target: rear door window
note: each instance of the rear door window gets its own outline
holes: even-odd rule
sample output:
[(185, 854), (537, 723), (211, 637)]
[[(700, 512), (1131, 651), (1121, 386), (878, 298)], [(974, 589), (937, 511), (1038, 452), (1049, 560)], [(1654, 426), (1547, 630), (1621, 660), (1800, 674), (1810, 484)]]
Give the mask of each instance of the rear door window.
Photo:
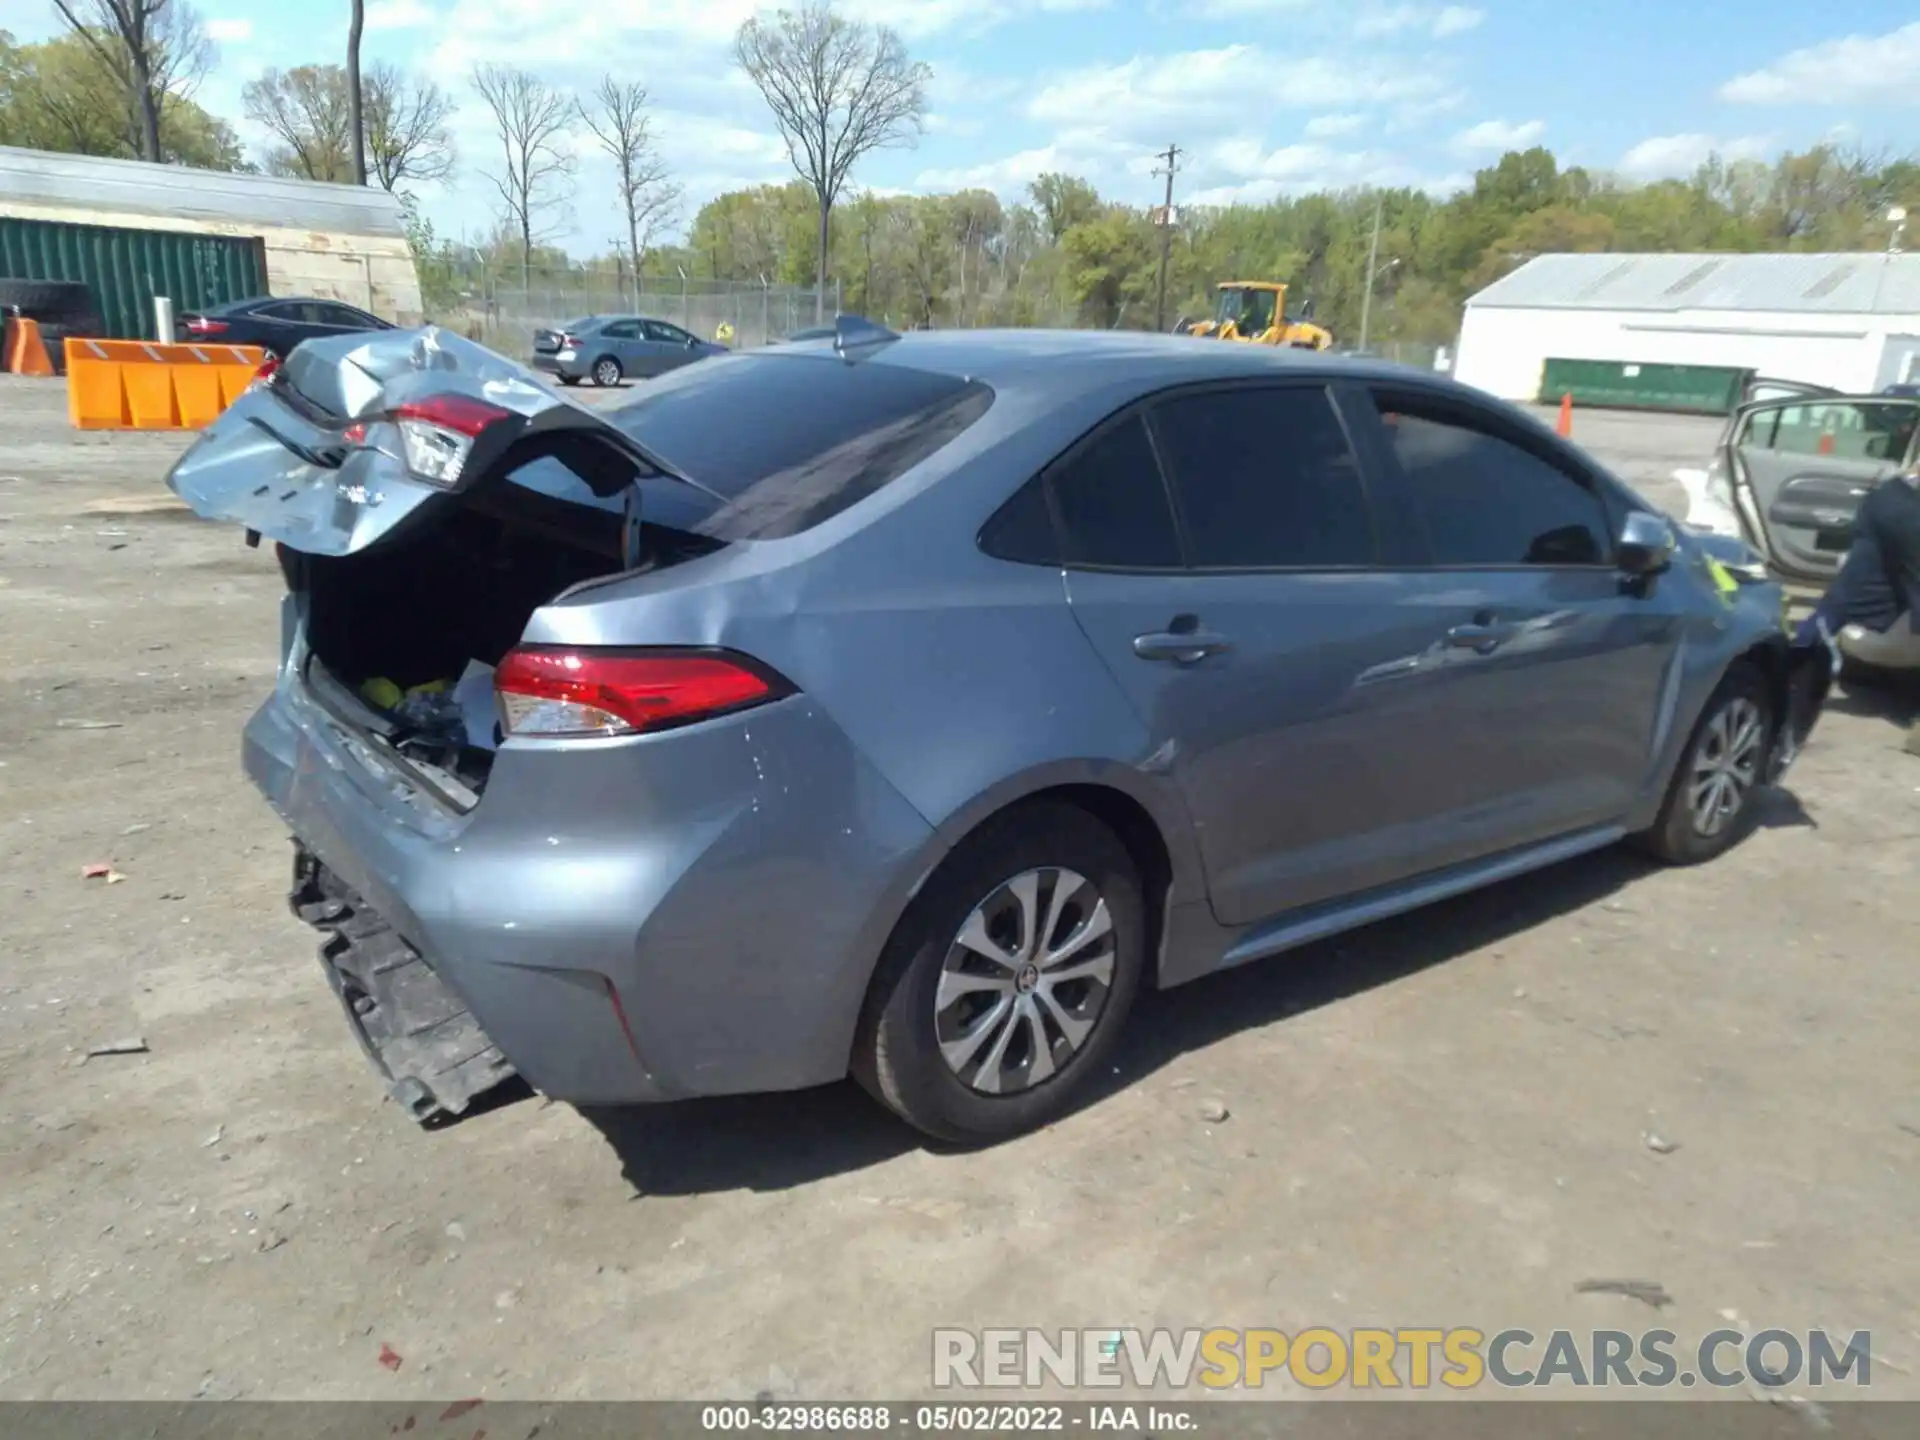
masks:
[(1053, 467), (1048, 476), (1063, 561), (1069, 565), (1128, 570), (1173, 570), (1183, 566), (1179, 536), (1165, 483), (1142, 415), (1136, 410), (1089, 440)]
[(605, 325), (599, 333), (603, 338), (620, 339), (639, 339), (639, 330), (638, 321), (612, 321)]
[(643, 514), (664, 523), (724, 540), (774, 539), (807, 531), (890, 484), (952, 441), (990, 408), (994, 392), (981, 382), (885, 363), (846, 364), (837, 357), (807, 358), (790, 353), (738, 355), (678, 368), (649, 385), (642, 396), (606, 416), (653, 456), (701, 488), (697, 491), (666, 481), (643, 482)]
[(1376, 560), (1374, 527), (1357, 460), (1325, 388), (1315, 386), (1239, 388), (1174, 396), (1153, 407), (1152, 426), (1174, 491), (1186, 537), (1189, 563), (1196, 569), (1321, 568), (1367, 566)]
[(649, 320), (642, 323), (646, 340), (658, 343), (684, 346), (691, 337), (684, 332), (662, 322)]

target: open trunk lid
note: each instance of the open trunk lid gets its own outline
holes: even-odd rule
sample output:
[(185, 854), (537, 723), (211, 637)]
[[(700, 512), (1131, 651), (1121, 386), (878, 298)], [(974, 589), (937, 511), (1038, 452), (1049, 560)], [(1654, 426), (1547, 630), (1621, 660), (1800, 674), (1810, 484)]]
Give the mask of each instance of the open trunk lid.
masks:
[(570, 465), (599, 497), (619, 497), (638, 477), (669, 474), (615, 427), (552, 390), (524, 368), (454, 333), (430, 327), (310, 340), (297, 347), (277, 373), (247, 389), (172, 467), (166, 483), (203, 518), (230, 521), (306, 555), (339, 556), (361, 552), (455, 497), (505, 472), (500, 463), (511, 451), (517, 464), (567, 440), (589, 435), (605, 444), (573, 448), (601, 455), (600, 463), (571, 458)]

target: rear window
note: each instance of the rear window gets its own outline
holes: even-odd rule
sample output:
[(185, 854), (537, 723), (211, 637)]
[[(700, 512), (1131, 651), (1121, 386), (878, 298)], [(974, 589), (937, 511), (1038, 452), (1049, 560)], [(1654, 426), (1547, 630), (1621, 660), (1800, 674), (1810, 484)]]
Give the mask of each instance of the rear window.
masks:
[(807, 531), (878, 491), (951, 442), (990, 407), (994, 393), (980, 382), (893, 365), (755, 355), (705, 359), (651, 383), (644, 396), (607, 416), (651, 454), (711, 495), (668, 481), (643, 481), (643, 511), (650, 520), (726, 541), (782, 538)]

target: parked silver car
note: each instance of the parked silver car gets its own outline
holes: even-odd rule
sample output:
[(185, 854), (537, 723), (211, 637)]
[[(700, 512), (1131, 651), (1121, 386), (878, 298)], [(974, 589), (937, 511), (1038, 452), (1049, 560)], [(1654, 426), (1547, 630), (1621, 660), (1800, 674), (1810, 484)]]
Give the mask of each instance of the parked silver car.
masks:
[(556, 376), (563, 384), (573, 385), (589, 377), (602, 388), (615, 386), (625, 379), (652, 378), (704, 358), (728, 353), (728, 347), (698, 338), (680, 327), (661, 320), (631, 315), (598, 315), (571, 321), (558, 330), (540, 329), (534, 332), (532, 359), (533, 368)]
[[(245, 767), (298, 837), (294, 907), (324, 933), (323, 967), (369, 1053), (416, 1117), (455, 1112), (515, 1069), (550, 1096), (602, 1104), (809, 1086), (852, 1075), (930, 1134), (977, 1142), (1054, 1118), (1107, 1066), (1138, 988), (1179, 983), (1633, 837), (1668, 861), (1704, 861), (1736, 843), (1817, 713), (1827, 669), (1800, 667), (1783, 634), (1781, 594), (1737, 543), (1683, 536), (1592, 460), (1517, 411), (1432, 374), (1302, 352), (1115, 333), (934, 332), (894, 338), (866, 329), (832, 343), (773, 347), (678, 370), (620, 409), (591, 413), (481, 348), (439, 331), (306, 345), (209, 428), (169, 477), (194, 510), (276, 540), (288, 584), (278, 685), (245, 730)], [(436, 716), (435, 683), (478, 678), (479, 696)]]

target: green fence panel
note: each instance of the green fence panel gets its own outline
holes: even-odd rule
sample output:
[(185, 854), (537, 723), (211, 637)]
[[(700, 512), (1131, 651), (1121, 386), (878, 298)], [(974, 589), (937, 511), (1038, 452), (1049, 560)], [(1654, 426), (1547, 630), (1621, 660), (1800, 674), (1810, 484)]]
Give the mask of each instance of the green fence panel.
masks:
[(91, 286), (107, 338), (152, 338), (154, 297), (170, 296), (177, 314), (267, 294), (262, 241), (255, 237), (236, 237), (72, 224), (17, 217), (0, 217), (0, 279), (79, 281)]
[(1550, 358), (1544, 363), (1540, 401), (1551, 405), (1569, 394), (1576, 404), (1600, 407), (1718, 415), (1728, 414), (1739, 404), (1752, 371), (1744, 368)]

